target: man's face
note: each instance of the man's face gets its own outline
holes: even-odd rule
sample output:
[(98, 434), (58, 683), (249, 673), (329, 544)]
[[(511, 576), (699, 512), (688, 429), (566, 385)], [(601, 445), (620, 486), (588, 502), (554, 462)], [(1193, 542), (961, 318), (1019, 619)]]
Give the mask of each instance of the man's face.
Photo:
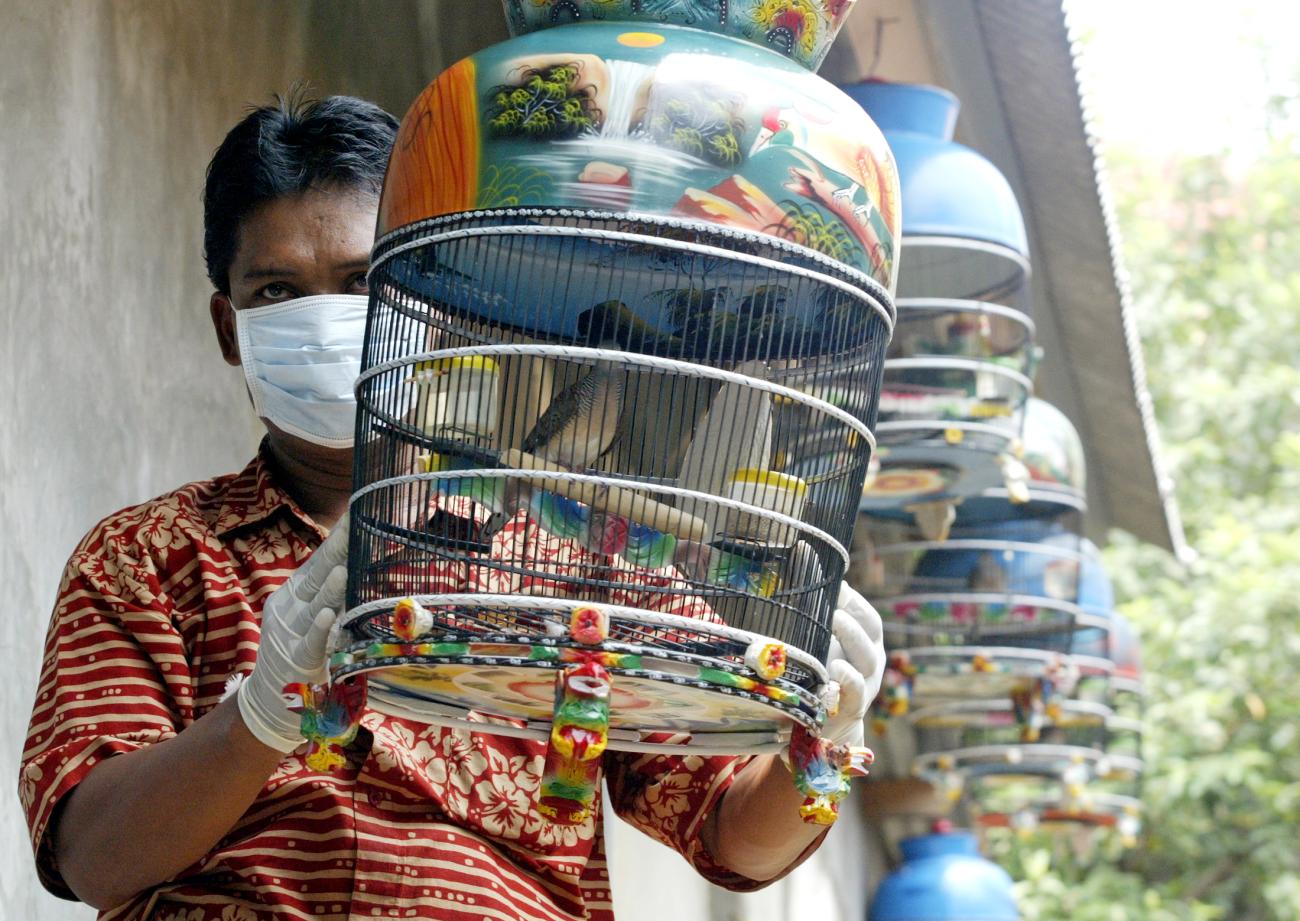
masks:
[[(225, 361), (237, 367), (241, 360), (235, 330), (235, 311), (259, 307), (308, 296), (328, 294), (367, 294), (366, 274), (377, 216), (378, 197), (365, 191), (342, 187), (328, 187), (266, 202), (241, 222), (235, 255), (229, 270), (231, 294), (212, 293), (209, 310)], [(268, 423), (272, 438), (296, 454), (315, 455), (327, 450), (287, 435)], [(333, 452), (350, 458), (350, 450)]]
[[(236, 309), (245, 309), (312, 295), (343, 293), (364, 294), (378, 206), (378, 197), (360, 190), (333, 187), (267, 202), (246, 217), (240, 227), (237, 248), (229, 271), (230, 297), (214, 293), (214, 297), (231, 301)], [(239, 364), (237, 353), (226, 356), (228, 363)]]

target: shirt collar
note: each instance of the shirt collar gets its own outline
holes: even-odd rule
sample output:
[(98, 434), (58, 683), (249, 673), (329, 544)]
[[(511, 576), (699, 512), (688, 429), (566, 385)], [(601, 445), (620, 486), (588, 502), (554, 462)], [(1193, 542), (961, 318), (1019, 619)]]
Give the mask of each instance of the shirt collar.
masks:
[(267, 445), (264, 439), (255, 457), (226, 485), (214, 527), (218, 536), (223, 536), (238, 529), (266, 520), (282, 509), (300, 520), (323, 539), (325, 532), (276, 482), (269, 458)]

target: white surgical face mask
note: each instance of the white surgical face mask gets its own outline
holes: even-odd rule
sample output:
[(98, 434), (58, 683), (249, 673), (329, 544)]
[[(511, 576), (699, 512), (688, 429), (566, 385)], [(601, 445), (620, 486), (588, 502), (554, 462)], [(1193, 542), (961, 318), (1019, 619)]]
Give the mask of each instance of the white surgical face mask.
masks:
[(353, 446), (356, 420), (355, 384), (360, 371), (368, 302), (365, 295), (331, 294), (298, 298), (291, 301), (235, 311), (236, 327), (242, 366), (256, 413), (289, 434), (327, 448), (347, 448)]

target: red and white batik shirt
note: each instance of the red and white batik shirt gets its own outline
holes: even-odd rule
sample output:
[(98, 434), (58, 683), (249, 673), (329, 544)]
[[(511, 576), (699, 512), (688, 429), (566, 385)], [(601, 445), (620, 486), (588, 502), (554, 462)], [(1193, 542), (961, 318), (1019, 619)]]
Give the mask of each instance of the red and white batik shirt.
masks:
[[(534, 808), (544, 755), (543, 743), (433, 727), (368, 711), (343, 771), (325, 775), (306, 768), (300, 751), (286, 757), (246, 814), (207, 856), (174, 878), (100, 917), (168, 921), (379, 918), (456, 919), (612, 919), (612, 910), (599, 809), (586, 824), (570, 828), (547, 823)], [(66, 568), (51, 624), (20, 776), (20, 791), (42, 881), (53, 893), (72, 898), (53, 857), (48, 826), (63, 800), (100, 760), (171, 738), (218, 703), (229, 675), (253, 669), (264, 601), (324, 539), (320, 529), (276, 484), (262, 454), (240, 473), (190, 485), (107, 518), (80, 543)], [(608, 754), (605, 767), (611, 805), (624, 819), (683, 854), (705, 878), (731, 889), (759, 886), (713, 863), (699, 839), (701, 828), (744, 760), (725, 757)], [(444, 591), (474, 590), (476, 579), (466, 572), (448, 572)], [(515, 521), (497, 539), (545, 540)], [(608, 600), (636, 604), (649, 600), (629, 596)], [(185, 803), (158, 804), (184, 812)]]

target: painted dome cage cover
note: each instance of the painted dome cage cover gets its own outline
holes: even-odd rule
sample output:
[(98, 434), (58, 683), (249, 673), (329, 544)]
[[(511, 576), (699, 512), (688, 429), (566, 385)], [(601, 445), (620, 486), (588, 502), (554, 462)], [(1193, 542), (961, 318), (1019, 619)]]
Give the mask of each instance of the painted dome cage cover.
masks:
[[(835, 87), (763, 45), (690, 27), (606, 22), (585, 23), (529, 33), (481, 51), (446, 70), (419, 97), (404, 120), (389, 167), (379, 219), (379, 236), (437, 216), (506, 208), (539, 207), (661, 216), (679, 221), (705, 223), (794, 243), (842, 263), (893, 292), (900, 221), (898, 173), (884, 137), (858, 105)], [(779, 0), (778, 6), (810, 0)]]
[(519, 35), (539, 29), (585, 21), (639, 22), (656, 25), (681, 25), (744, 39), (781, 53), (815, 71), (820, 65), (855, 0), (505, 0), (507, 20), (512, 35)]
[(899, 280), (898, 296), (909, 299), (958, 298), (1004, 306), (1029, 314), (1029, 265), (1027, 233), (1014, 192), (1004, 175), (982, 155), (952, 140), (960, 102), (947, 90), (923, 85), (869, 81), (842, 87), (881, 126), (896, 157), (906, 204), (902, 229), (907, 271)]

